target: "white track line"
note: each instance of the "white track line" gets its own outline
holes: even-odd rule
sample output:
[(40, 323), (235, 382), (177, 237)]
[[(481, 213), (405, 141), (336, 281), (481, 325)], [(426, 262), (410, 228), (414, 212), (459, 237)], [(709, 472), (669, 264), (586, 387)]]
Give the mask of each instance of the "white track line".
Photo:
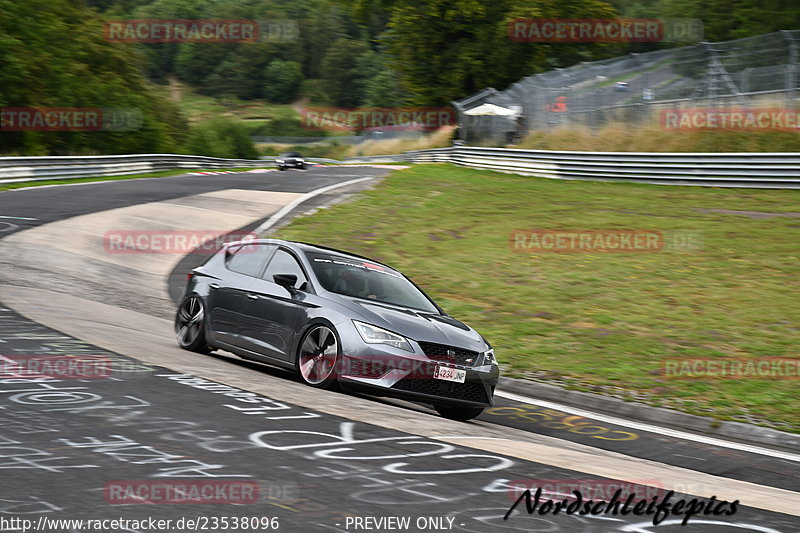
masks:
[(548, 401), (535, 399), (516, 394), (497, 390), (494, 395), (525, 403), (533, 404), (570, 413), (604, 422), (629, 428), (706, 444), (753, 453), (800, 463), (800, 455), (744, 444), (737, 443), (719, 439), (653, 425), (601, 414)]
[(299, 205), (307, 200), (331, 190), (364, 181), (374, 179), (374, 177), (364, 177), (335, 184), (312, 191), (301, 196), (285, 206), (254, 230), (255, 233), (261, 235), (288, 214)]

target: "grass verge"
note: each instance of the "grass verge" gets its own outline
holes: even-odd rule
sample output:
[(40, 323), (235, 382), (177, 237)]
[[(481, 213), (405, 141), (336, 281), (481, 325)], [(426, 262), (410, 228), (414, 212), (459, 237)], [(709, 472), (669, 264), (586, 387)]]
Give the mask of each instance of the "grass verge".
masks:
[(612, 123), (596, 131), (584, 126), (561, 126), (548, 130), (530, 132), (520, 144), (512, 147), (542, 150), (633, 152), (796, 152), (800, 151), (800, 133), (793, 131), (737, 131), (731, 130), (709, 131), (668, 131), (658, 125), (655, 113), (654, 124), (640, 125), (618, 122)]
[[(373, 257), (403, 270), (430, 293), (450, 313), (475, 327), (494, 344), (505, 375), (528, 377), (576, 389), (602, 393), (701, 415), (761, 424), (800, 434), (800, 419), (797, 380), (668, 379), (661, 371), (667, 361), (685, 358), (734, 358), (749, 361), (762, 357), (798, 358), (800, 302), (796, 297), (800, 276), (796, 238), (800, 223), (797, 191), (722, 189), (550, 180), (441, 165), (419, 165), (395, 173), (351, 203), (341, 204), (297, 220), (278, 232), (281, 237), (325, 244)], [(687, 252), (611, 253), (518, 253), (509, 246), (509, 233), (516, 229), (641, 229), (691, 232), (702, 237), (702, 249)], [(715, 209), (743, 211), (731, 214)]]

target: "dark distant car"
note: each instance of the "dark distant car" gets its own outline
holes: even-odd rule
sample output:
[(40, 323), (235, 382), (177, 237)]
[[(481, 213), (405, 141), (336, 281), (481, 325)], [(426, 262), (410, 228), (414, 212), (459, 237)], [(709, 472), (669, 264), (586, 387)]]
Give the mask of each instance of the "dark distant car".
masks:
[(620, 81), (615, 83), (615, 91), (620, 92), (626, 92), (629, 90), (629, 86), (628, 82)]
[(279, 155), (275, 160), (279, 170), (283, 171), (289, 168), (293, 168), (306, 169), (306, 164), (301, 154), (297, 152), (287, 152)]
[(493, 403), (493, 395), (500, 374), (492, 347), (477, 331), (449, 316), (405, 275), (388, 266), (351, 253), (299, 242), (262, 239), (228, 244), (201, 266), (192, 271), (174, 323), (178, 343), (184, 349), (204, 353), (220, 348), (244, 358), (295, 370), (307, 385), (322, 388), (342, 388), (430, 403), (443, 417), (469, 421)]

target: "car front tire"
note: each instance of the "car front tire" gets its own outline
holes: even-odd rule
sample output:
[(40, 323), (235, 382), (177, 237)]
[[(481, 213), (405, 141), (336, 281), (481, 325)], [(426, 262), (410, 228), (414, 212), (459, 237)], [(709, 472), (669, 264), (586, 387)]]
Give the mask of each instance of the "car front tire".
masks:
[(464, 407), (459, 407), (439, 405), (435, 405), (434, 408), (442, 417), (453, 420), (460, 421), (468, 421), (473, 419), (480, 415), (484, 410), (484, 408)]
[(341, 360), (339, 337), (333, 328), (326, 324), (317, 323), (311, 326), (304, 335), (298, 349), (297, 362), (297, 370), (304, 383), (313, 387), (331, 390), (338, 390), (338, 366)]

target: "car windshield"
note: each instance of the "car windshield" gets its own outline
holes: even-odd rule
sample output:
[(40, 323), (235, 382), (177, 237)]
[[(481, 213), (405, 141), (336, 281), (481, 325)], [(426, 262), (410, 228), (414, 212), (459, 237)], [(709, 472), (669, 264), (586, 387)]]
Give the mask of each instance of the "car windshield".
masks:
[(306, 253), (317, 277), (325, 290), (347, 296), (373, 300), (379, 302), (432, 313), (440, 314), (429, 299), (412, 283), (401, 274), (391, 268), (364, 260), (339, 256), (314, 253)]
[(299, 153), (295, 152), (291, 152), (282, 154), (281, 155), (280, 157), (286, 158), (290, 158), (301, 157), (301, 155)]

